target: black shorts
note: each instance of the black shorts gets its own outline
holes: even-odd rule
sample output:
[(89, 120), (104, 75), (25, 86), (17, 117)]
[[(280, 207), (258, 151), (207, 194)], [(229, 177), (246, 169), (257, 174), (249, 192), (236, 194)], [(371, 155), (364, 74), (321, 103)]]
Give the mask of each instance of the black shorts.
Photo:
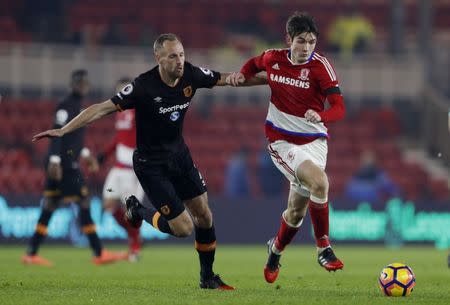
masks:
[(49, 197), (57, 199), (63, 199), (66, 201), (79, 201), (84, 198), (88, 196), (88, 190), (85, 184), (83, 176), (79, 169), (63, 169), (62, 179), (59, 181), (46, 177), (44, 196)]
[(150, 160), (136, 150), (133, 156), (133, 163), (135, 172), (145, 192), (153, 206), (168, 220), (175, 218), (185, 210), (183, 201), (192, 199), (206, 192), (207, 190), (206, 185), (201, 175), (195, 166), (189, 151), (186, 147), (184, 150), (176, 154), (167, 160), (155, 162)]

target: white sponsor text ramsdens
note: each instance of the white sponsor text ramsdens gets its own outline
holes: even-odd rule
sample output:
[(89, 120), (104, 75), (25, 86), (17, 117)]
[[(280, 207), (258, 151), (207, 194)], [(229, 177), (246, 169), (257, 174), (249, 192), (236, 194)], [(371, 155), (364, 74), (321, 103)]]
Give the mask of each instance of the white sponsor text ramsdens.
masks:
[(188, 107), (190, 103), (191, 102), (187, 102), (187, 103), (164, 108), (165, 107), (160, 107), (159, 109), (159, 113), (162, 114), (164, 114), (168, 112), (174, 112), (172, 111), (182, 110)]
[(307, 89), (310, 87), (310, 83), (307, 81), (302, 81), (298, 79), (295, 79), (283, 76), (279, 76), (272, 73), (270, 75), (270, 79), (275, 82), (281, 83), (297, 87)]

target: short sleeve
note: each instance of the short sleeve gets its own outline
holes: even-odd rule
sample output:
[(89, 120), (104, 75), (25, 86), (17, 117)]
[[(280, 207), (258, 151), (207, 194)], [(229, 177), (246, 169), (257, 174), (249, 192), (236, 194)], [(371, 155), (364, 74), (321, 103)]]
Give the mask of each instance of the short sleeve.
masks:
[(136, 104), (140, 101), (145, 99), (145, 92), (143, 82), (140, 78), (136, 78), (132, 83), (128, 84), (122, 88), (120, 92), (118, 92), (115, 96), (110, 99), (116, 106), (120, 111), (127, 109), (131, 109), (135, 108)]
[(196, 88), (211, 88), (215, 86), (220, 78), (221, 77), (220, 72), (213, 71), (206, 68), (194, 66), (192, 64), (192, 73), (194, 84)]

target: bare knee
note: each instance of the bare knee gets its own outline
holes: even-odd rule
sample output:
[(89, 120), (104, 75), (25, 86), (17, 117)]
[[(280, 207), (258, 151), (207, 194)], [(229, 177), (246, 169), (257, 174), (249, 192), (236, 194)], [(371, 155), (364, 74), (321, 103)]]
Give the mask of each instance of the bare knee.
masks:
[(328, 179), (325, 173), (324, 172), (312, 179), (312, 184), (311, 182), (310, 190), (311, 194), (317, 197), (321, 198), (325, 198), (328, 196), (329, 184)]
[(191, 200), (185, 202), (185, 205), (189, 211), (192, 217), (193, 223), (197, 226), (203, 228), (211, 228), (213, 221), (212, 213), (208, 205), (207, 193), (205, 193)]
[(174, 236), (178, 237), (183, 238), (190, 236), (192, 234), (194, 227), (192, 223), (188, 225), (178, 226), (171, 227), (172, 231)]
[(197, 212), (195, 216), (193, 214), (193, 219), (196, 226), (203, 228), (210, 228), (212, 225), (213, 221), (212, 214), (209, 208), (208, 207), (204, 209), (201, 209), (203, 210)]
[(172, 231), (174, 236), (182, 238), (187, 237), (191, 235), (194, 229), (194, 224), (187, 211), (184, 211), (184, 212), (175, 218), (171, 220), (169, 220), (169, 225)]
[(301, 182), (307, 186), (311, 194), (317, 197), (322, 198), (326, 198), (328, 194), (328, 190), (329, 186), (327, 176), (323, 169), (322, 169), (309, 160), (307, 160), (300, 164), (298, 168), (296, 173)]

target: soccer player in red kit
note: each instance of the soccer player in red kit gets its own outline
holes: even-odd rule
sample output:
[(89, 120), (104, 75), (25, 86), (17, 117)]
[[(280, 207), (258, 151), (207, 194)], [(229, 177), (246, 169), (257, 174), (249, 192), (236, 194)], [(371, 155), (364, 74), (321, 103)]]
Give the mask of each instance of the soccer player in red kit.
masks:
[[(144, 198), (144, 192), (133, 170), (133, 153), (136, 148), (136, 133), (135, 112), (134, 108), (126, 111), (116, 113), (115, 127), (116, 133), (114, 139), (107, 147), (103, 153), (99, 154), (98, 159), (99, 163), (103, 163), (106, 158), (115, 153), (115, 163), (109, 172), (106, 178), (103, 189), (103, 205), (105, 209), (111, 212), (117, 223), (125, 229), (127, 233), (129, 241), (129, 261), (133, 262), (137, 261), (141, 247), (140, 229), (132, 226), (125, 219), (125, 198), (133, 194), (141, 203)], [(128, 78), (121, 78), (116, 85), (116, 92), (120, 92), (127, 84), (131, 83), (132, 80)]]
[[(229, 76), (229, 82), (236, 86), (262, 71), (266, 71), (269, 85), (271, 89), (271, 97), (265, 127), (266, 136), (270, 142), (268, 149), (273, 161), (277, 167), (290, 181), (290, 190), (287, 208), (282, 214), (280, 227), (276, 236), (268, 241), (268, 250), (269, 256), (264, 271), (266, 281), (273, 284), (279, 273), (281, 253), (294, 237), (302, 223), (308, 206), (312, 220), (318, 253), (318, 263), (328, 271), (342, 269), (344, 265), (335, 255), (330, 245), (329, 236), (328, 180), (325, 172), (328, 134), (325, 123), (339, 120), (344, 117), (345, 109), (336, 74), (328, 59), (314, 51), (319, 33), (314, 19), (307, 14), (295, 12), (287, 21), (286, 27), (289, 49), (266, 50), (263, 54), (247, 61), (240, 71)], [(329, 101), (330, 107), (325, 109), (325, 100)]]

